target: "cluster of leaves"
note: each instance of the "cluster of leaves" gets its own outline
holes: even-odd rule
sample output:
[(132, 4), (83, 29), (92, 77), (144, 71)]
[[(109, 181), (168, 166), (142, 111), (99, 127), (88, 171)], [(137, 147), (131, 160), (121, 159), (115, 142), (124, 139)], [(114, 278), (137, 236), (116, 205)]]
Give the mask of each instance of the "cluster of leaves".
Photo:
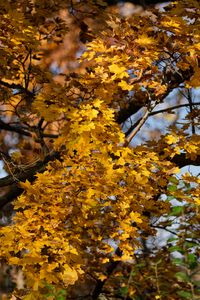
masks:
[[(191, 89), (199, 87), (200, 28), (198, 0), (175, 2), (162, 11), (153, 9), (142, 16), (136, 14), (127, 19), (114, 12), (102, 1), (39, 1), (20, 0), (1, 3), (2, 21), (0, 28), (0, 59), (1, 69), (0, 78), (1, 112), (0, 127), (3, 131), (1, 157), (8, 175), (0, 180), (0, 186), (6, 189), (1, 201), (5, 204), (12, 200), (15, 212), (11, 224), (0, 228), (0, 257), (10, 265), (16, 265), (23, 270), (26, 281), (24, 290), (16, 291), (15, 295), (25, 300), (36, 299), (63, 299), (74, 292), (68, 287), (89, 277), (93, 280), (93, 287), (89, 294), (95, 299), (104, 290), (125, 299), (159, 299), (197, 299), (198, 293), (193, 275), (198, 265), (199, 245), (196, 241), (199, 237), (199, 178), (187, 173), (179, 180), (172, 176), (184, 166), (192, 164), (199, 165), (200, 140), (198, 135), (199, 117), (197, 106), (191, 99)], [(176, 88), (188, 91), (187, 98), (190, 112), (181, 126), (177, 123), (166, 129), (165, 135), (159, 137), (158, 141), (130, 147), (130, 143), (157, 105), (166, 102), (167, 95)], [(57, 67), (60, 78), (53, 73), (48, 59), (69, 32), (69, 23), (75, 22), (79, 28), (81, 41), (88, 41), (75, 73), (65, 69), (59, 71), (60, 60), (51, 60)], [(156, 235), (156, 229), (171, 230), (175, 223), (179, 224), (174, 238), (162, 253), (159, 247), (147, 246), (148, 237)], [(121, 125), (142, 108), (146, 111), (144, 116), (124, 133)], [(7, 142), (10, 138), (7, 132), (15, 132), (18, 141), (10, 141), (10, 149)], [(95, 26), (93, 16), (102, 19), (102, 26)], [(170, 254), (177, 251), (182, 255), (179, 259)], [(131, 261), (131, 270), (122, 267)], [(180, 205), (173, 206), (173, 199), (180, 201)], [(168, 198), (163, 200), (163, 194)], [(177, 279), (177, 285), (172, 284)]]

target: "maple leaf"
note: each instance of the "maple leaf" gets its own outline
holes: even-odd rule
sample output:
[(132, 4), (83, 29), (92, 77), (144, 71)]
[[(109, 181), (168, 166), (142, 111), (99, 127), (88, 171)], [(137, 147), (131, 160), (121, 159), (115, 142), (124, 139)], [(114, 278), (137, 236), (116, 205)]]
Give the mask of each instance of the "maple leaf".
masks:
[(127, 82), (123, 80), (121, 80), (118, 85), (123, 89), (121, 90), (126, 90), (131, 91), (133, 87), (132, 85), (127, 84)]
[(167, 135), (166, 138), (165, 138), (168, 144), (172, 144), (176, 143), (179, 139), (180, 138), (174, 135)]
[(129, 77), (129, 76), (125, 67), (117, 65), (118, 64), (113, 64), (108, 67), (111, 73), (115, 73), (114, 74), (112, 77), (112, 79), (120, 78), (121, 79), (125, 77)]
[(140, 38), (135, 39), (135, 42), (139, 44), (140, 45), (145, 45), (154, 44), (155, 42), (155, 40), (154, 39), (147, 36), (147, 35), (143, 35), (139, 37)]

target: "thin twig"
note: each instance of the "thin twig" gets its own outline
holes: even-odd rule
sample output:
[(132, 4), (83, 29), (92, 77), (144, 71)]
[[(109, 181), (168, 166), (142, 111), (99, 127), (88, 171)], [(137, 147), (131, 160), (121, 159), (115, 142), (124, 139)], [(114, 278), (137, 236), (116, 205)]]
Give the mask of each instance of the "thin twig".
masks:
[(12, 175), (5, 176), (7, 177), (0, 178), (0, 187), (3, 187), (8, 186), (17, 182), (22, 181), (29, 180), (29, 181), (35, 178), (36, 173), (40, 173), (44, 171), (45, 170), (48, 163), (57, 159), (60, 159), (60, 155), (59, 152), (53, 152), (48, 155), (42, 160), (41, 161), (37, 160), (35, 164), (27, 165), (27, 167), (25, 168), (21, 168), (17, 166), (16, 165), (17, 169)]
[(150, 115), (151, 116), (161, 113), (170, 111), (176, 109), (183, 107), (187, 107), (191, 105), (192, 104), (193, 106), (198, 105), (200, 105), (200, 102), (198, 102), (189, 104), (188, 103), (182, 104), (176, 106), (165, 108), (167, 109), (163, 109), (153, 112), (151, 112)]
[[(36, 128), (29, 128), (30, 131), (28, 131), (28, 129), (23, 128), (25, 127), (15, 125), (15, 126), (8, 123), (6, 123), (0, 119), (0, 130), (4, 130), (8, 131), (15, 132), (22, 135), (31, 137), (32, 136), (31, 132), (35, 132), (36, 130)], [(44, 133), (42, 131), (41, 136), (44, 138), (58, 138), (59, 135), (58, 134)]]
[(13, 126), (8, 123), (3, 122), (5, 121), (0, 120), (0, 130), (5, 130), (18, 133), (19, 134), (21, 134), (25, 136), (31, 136), (31, 133), (25, 130), (18, 126)]
[(18, 84), (5, 82), (2, 80), (0, 80), (0, 85), (4, 86), (11, 89), (16, 89), (24, 93), (28, 96), (32, 98), (34, 98), (35, 94), (34, 96), (34, 93), (33, 93), (22, 86), (23, 85)]
[[(179, 233), (177, 232), (175, 232), (167, 228), (167, 226), (165, 227), (166, 226), (155, 225), (151, 225), (152, 228), (164, 230), (174, 235), (179, 236)], [(199, 239), (192, 238), (190, 239), (185, 239), (185, 241), (189, 242), (193, 241), (192, 242), (198, 245), (200, 244), (198, 240)]]
[(13, 183), (16, 182), (20, 181), (18, 179), (14, 174), (11, 167), (10, 166), (10, 165), (4, 157), (2, 157), (4, 164), (5, 164), (8, 171), (13, 180)]
[[(183, 107), (191, 107), (189, 106), (193, 105), (191, 106), (200, 105), (200, 102), (193, 103), (193, 102), (189, 104), (187, 103), (178, 105), (171, 107), (170, 107), (163, 109), (152, 112), (149, 113), (149, 116), (152, 116), (158, 114), (167, 112)], [(133, 129), (136, 128), (136, 127), (142, 119), (143, 118), (141, 118), (130, 127), (125, 134), (127, 137)]]
[(187, 97), (188, 103), (189, 101), (189, 105), (191, 116), (191, 120), (192, 134), (195, 134), (195, 125), (194, 120), (192, 115), (193, 109), (192, 96), (191, 92), (192, 93), (190, 89), (188, 89)]
[(149, 116), (154, 107), (155, 107), (157, 103), (156, 102), (152, 105), (149, 105), (149, 108), (146, 108), (146, 111), (144, 115), (141, 119), (137, 126), (135, 128), (126, 139), (126, 143), (125, 141), (124, 146), (128, 146), (133, 138), (138, 132), (144, 124), (145, 122)]
[(155, 270), (156, 284), (158, 294), (160, 298), (158, 299), (161, 299), (161, 295), (159, 282), (158, 269), (158, 261), (155, 265)]

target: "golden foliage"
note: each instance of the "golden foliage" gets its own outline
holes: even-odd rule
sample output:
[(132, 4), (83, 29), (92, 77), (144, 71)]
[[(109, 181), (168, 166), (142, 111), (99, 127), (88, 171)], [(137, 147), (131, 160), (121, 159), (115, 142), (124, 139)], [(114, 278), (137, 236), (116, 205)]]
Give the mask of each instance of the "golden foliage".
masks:
[[(200, 141), (197, 133), (189, 134), (187, 125), (171, 127), (158, 141), (132, 147), (127, 144), (126, 137), (119, 124), (120, 111), (129, 110), (131, 101), (140, 107), (147, 106), (149, 116), (156, 105), (163, 102), (169, 92), (183, 84), (184, 88), (198, 88), (200, 84), (199, 78), (200, 30), (198, 1), (177, 1), (162, 12), (153, 10), (151, 15), (134, 15), (127, 19), (110, 13), (104, 1), (89, 1), (85, 4), (80, 1), (29, 1), (19, 0), (0, 4), (2, 15), (0, 30), (0, 84), (2, 85), (3, 105), (10, 109), (14, 107), (10, 117), (17, 117), (23, 125), (23, 130), (30, 130), (30, 136), (33, 140), (31, 148), (36, 143), (41, 145), (39, 156), (43, 158), (55, 152), (59, 152), (59, 159), (49, 162), (46, 169), (36, 173), (36, 180), (19, 183), (25, 192), (14, 201), (15, 213), (12, 224), (0, 229), (0, 255), (11, 265), (20, 266), (25, 274), (27, 287), (23, 299), (44, 299), (46, 284), (53, 285), (57, 288), (66, 288), (87, 274), (103, 281), (108, 277), (103, 272), (108, 262), (133, 260), (140, 243), (141, 232), (145, 236), (155, 234), (151, 221), (152, 217), (159, 218), (169, 212), (170, 204), (159, 196), (164, 194), (189, 203), (196, 209), (199, 204), (199, 180), (186, 173), (181, 180), (193, 186), (190, 195), (178, 188), (167, 191), (167, 186), (179, 169), (174, 162), (177, 155), (185, 154), (186, 159), (194, 161), (199, 157)], [(46, 54), (54, 50), (70, 30), (64, 17), (60, 17), (67, 4), (82, 31), (90, 38), (80, 59), (75, 61), (78, 66), (83, 65), (80, 73), (59, 72), (62, 80), (58, 80), (48, 67), (49, 63)], [(89, 16), (102, 14), (103, 24), (102, 31), (94, 27), (92, 36), (85, 24), (76, 20), (81, 12), (88, 22), (92, 24)], [(11, 156), (14, 163), (23, 162), (23, 152)], [(115, 249), (109, 244), (110, 240), (123, 252), (117, 256)], [(155, 299), (161, 299), (158, 289), (155, 294)], [(134, 296), (136, 290), (130, 289), (130, 296)], [(25, 141), (18, 146), (24, 150)], [(19, 163), (19, 174), (24, 173)], [(138, 131), (143, 123), (139, 123)]]

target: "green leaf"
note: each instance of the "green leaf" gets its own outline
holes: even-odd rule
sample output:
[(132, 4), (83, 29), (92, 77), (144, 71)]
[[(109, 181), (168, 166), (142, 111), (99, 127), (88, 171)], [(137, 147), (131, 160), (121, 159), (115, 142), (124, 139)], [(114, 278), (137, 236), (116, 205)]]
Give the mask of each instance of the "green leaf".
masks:
[(120, 289), (120, 293), (122, 297), (126, 296), (128, 293), (128, 288), (126, 285), (125, 287), (121, 287)]
[(45, 282), (44, 284), (46, 288), (47, 288), (52, 291), (55, 290), (55, 287), (51, 284)]
[(195, 254), (191, 253), (190, 252), (187, 256), (187, 259), (189, 266), (190, 269), (194, 269), (198, 264), (197, 262), (197, 258)]
[(186, 299), (190, 299), (188, 300), (192, 299), (192, 294), (190, 292), (184, 291), (178, 291), (177, 294), (183, 298)]
[(177, 185), (179, 182), (179, 180), (175, 177), (171, 177), (170, 176), (169, 181)]
[(64, 295), (60, 295), (56, 297), (56, 300), (65, 300), (66, 298), (66, 296)]
[(177, 185), (169, 185), (167, 189), (168, 191), (172, 192), (177, 190)]
[(167, 197), (166, 201), (170, 201), (174, 199), (174, 196), (170, 195), (172, 196), (167, 196)]
[(175, 272), (175, 276), (179, 281), (186, 282), (190, 282), (190, 278), (186, 273), (182, 272), (177, 272), (176, 274)]
[(173, 261), (174, 264), (179, 265), (184, 265), (185, 264), (182, 258), (174, 258)]
[(170, 214), (168, 215), (172, 216), (176, 216), (182, 214), (184, 210), (184, 206), (176, 206), (172, 207), (172, 210)]
[(185, 248), (190, 249), (197, 245), (197, 243), (193, 242), (185, 242), (184, 245)]
[(166, 241), (169, 243), (175, 241), (179, 240), (178, 239), (177, 237), (171, 237)]
[(135, 271), (131, 271), (130, 275), (132, 276), (136, 276), (137, 274), (137, 272)]
[(177, 245), (169, 247), (169, 251), (171, 252), (175, 252), (176, 251), (182, 254), (184, 253), (184, 250), (179, 246), (175, 246)]
[(192, 188), (191, 187), (190, 183), (185, 182), (185, 184), (184, 182), (186, 189), (187, 187), (187, 191), (188, 191)]

